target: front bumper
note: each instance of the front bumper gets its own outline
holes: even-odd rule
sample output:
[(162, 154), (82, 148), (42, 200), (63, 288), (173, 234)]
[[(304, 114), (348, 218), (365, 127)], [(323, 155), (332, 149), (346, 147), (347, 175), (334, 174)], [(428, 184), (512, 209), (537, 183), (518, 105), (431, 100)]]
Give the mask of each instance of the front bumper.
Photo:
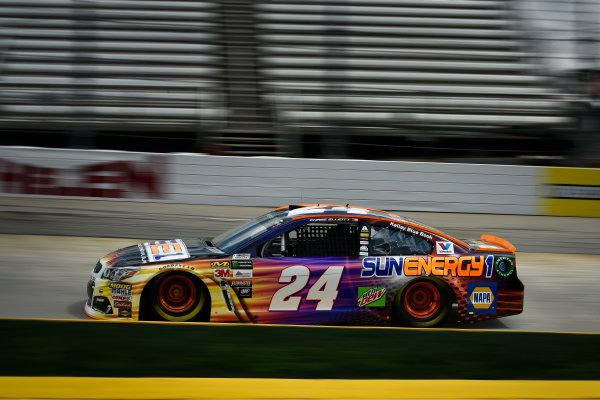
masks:
[(108, 280), (99, 278), (98, 274), (93, 274), (86, 286), (87, 298), (84, 309), (85, 313), (89, 316), (95, 319), (137, 319), (138, 312), (134, 312), (134, 303), (137, 303), (133, 294), (133, 285), (129, 283), (119, 282), (112, 282)]

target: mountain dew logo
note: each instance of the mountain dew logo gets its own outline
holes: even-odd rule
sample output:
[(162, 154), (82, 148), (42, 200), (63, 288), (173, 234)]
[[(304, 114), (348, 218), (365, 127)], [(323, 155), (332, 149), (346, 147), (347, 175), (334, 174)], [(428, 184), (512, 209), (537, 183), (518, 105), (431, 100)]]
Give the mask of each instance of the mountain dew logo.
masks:
[(358, 300), (357, 304), (359, 307), (363, 307), (367, 306), (372, 307), (384, 307), (386, 300), (386, 287), (358, 287)]

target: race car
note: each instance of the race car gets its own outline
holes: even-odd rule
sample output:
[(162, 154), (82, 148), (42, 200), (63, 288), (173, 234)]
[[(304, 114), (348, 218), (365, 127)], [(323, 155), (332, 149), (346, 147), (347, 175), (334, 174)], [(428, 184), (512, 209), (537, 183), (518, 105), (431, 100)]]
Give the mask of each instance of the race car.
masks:
[(200, 238), (159, 240), (123, 248), (101, 258), (93, 269), (87, 288), (86, 315), (98, 319), (111, 319), (337, 325), (406, 325), (416, 327), (433, 327), (452, 315), (459, 322), (470, 322), (519, 314), (523, 309), (524, 286), (517, 276), (514, 245), (496, 236), (484, 235), (478, 240), (460, 240), (413, 220), (384, 211), (353, 206), (304, 204), (281, 207), (209, 240)]

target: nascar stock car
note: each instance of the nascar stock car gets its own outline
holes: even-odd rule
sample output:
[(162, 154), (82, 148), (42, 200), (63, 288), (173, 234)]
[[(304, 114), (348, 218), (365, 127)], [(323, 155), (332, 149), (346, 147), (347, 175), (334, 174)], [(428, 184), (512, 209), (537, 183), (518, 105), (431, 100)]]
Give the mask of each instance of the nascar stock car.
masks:
[(429, 328), (453, 314), (459, 322), (469, 322), (518, 314), (523, 310), (524, 284), (517, 278), (514, 245), (495, 236), (484, 235), (478, 240), (460, 240), (418, 222), (383, 211), (358, 207), (327, 205), (291, 205), (279, 208), (220, 235), (209, 241), (201, 238), (162, 240), (126, 247), (109, 254), (97, 262), (87, 286), (86, 314), (95, 319), (117, 319), (341, 325), (405, 325)]

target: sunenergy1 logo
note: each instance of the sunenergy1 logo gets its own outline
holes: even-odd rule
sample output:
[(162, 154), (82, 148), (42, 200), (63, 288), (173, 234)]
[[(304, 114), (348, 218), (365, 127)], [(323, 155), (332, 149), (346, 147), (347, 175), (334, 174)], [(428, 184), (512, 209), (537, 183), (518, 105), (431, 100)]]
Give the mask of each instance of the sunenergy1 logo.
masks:
[(403, 276), (419, 276), (426, 275), (443, 276), (476, 277), (484, 276), (487, 278), (491, 277), (493, 266), (493, 256), (474, 255), (476, 256), (439, 256), (435, 257), (423, 256), (374, 257), (365, 257), (362, 261), (363, 268), (361, 271), (361, 278), (384, 277), (389, 278)]
[(497, 305), (497, 282), (468, 282), (467, 311), (470, 314), (495, 314)]
[(361, 272), (361, 277), (387, 277), (402, 276), (403, 264), (403, 257), (387, 257), (383, 258), (375, 257), (368, 257), (363, 259), (363, 268)]

